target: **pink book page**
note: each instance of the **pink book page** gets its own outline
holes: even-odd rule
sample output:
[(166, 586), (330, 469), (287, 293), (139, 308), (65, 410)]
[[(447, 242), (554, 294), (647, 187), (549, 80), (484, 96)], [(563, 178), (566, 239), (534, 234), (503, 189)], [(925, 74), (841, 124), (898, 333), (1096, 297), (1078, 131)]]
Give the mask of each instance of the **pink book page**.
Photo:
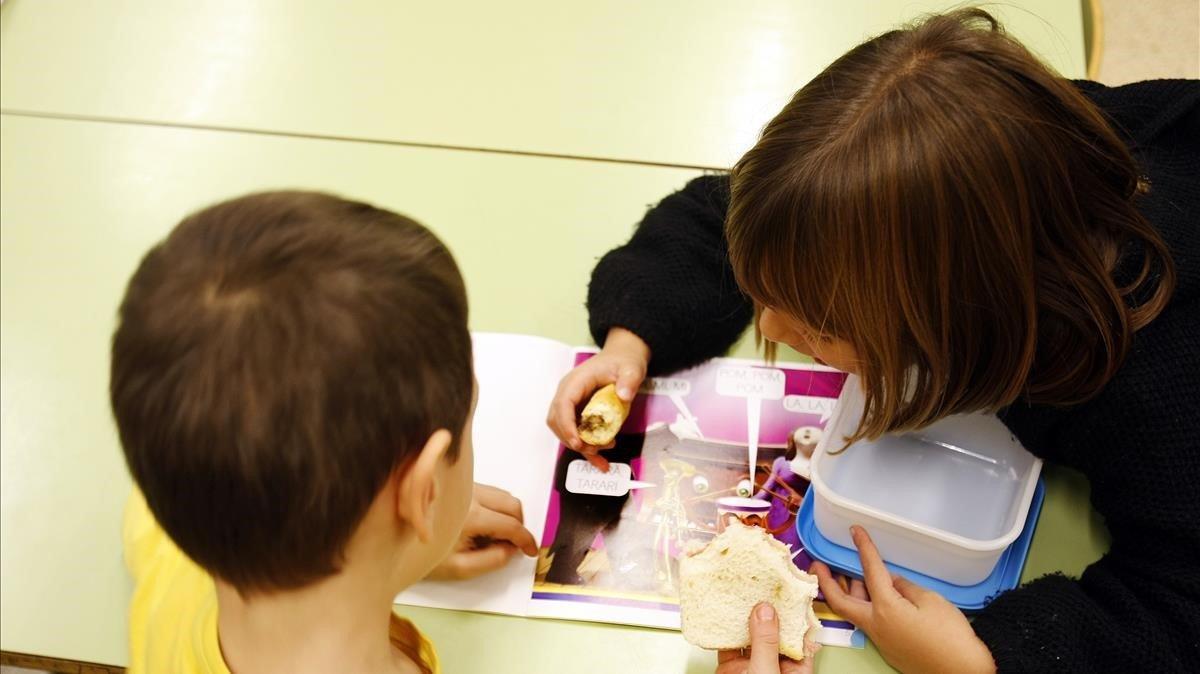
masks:
[[(678, 628), (678, 555), (692, 541), (706, 542), (717, 533), (716, 499), (725, 496), (755, 496), (773, 501), (768, 524), (774, 535), (797, 551), (797, 563), (806, 568), (809, 561), (796, 537), (794, 523), (808, 481), (791, 473), (790, 462), (797, 452), (811, 452), (821, 436), (847, 375), (820, 365), (782, 364), (771, 366), (735, 359), (718, 359), (683, 372), (645, 382), (613, 447), (604, 454), (612, 463), (629, 465), (632, 478), (648, 485), (617, 496), (576, 493), (566, 487), (570, 465), (581, 457), (559, 446), (530, 606), (530, 615)], [(818, 603), (817, 610), (825, 625), (823, 642), (851, 645), (854, 628)], [(749, 448), (754, 440), (758, 444), (752, 477)], [(583, 363), (594, 352), (580, 351), (574, 362)]]

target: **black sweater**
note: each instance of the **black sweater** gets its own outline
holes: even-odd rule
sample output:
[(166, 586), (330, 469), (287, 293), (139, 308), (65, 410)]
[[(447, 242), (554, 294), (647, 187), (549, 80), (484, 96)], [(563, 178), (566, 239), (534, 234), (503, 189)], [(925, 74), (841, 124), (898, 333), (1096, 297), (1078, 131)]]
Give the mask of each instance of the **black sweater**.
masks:
[[(1178, 271), (1178, 287), (1164, 313), (1137, 334), (1124, 365), (1099, 396), (1084, 404), (1067, 409), (1016, 404), (1000, 415), (1027, 448), (1039, 457), (1080, 470), (1090, 481), (1092, 506), (1103, 516), (1112, 535), (1111, 550), (1076, 579), (1053, 573), (1000, 596), (974, 618), (975, 633), (988, 645), (1001, 672), (1200, 672), (1200, 82), (1161, 80), (1111, 88), (1088, 82), (1078, 83), (1123, 134), (1151, 184), (1151, 191), (1139, 201), (1139, 209), (1166, 239)], [(728, 176), (699, 177), (649, 211), (628, 243), (604, 255), (594, 271), (588, 294), (591, 333), (600, 344), (611, 326), (623, 326), (641, 336), (652, 349), (652, 373), (688, 367), (727, 351), (749, 324), (753, 307), (737, 287), (728, 261), (722, 225), (728, 204)]]

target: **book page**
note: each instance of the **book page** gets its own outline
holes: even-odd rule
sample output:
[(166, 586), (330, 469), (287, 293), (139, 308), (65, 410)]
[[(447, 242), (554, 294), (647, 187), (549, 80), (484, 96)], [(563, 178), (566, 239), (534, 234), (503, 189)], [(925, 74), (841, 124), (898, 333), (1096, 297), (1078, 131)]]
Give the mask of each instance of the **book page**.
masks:
[[(716, 500), (725, 496), (757, 497), (772, 504), (762, 525), (793, 551), (795, 564), (805, 570), (811, 562), (796, 532), (796, 516), (808, 485), (806, 475), (793, 470), (797, 458), (811, 454), (822, 434), (847, 375), (823, 366), (717, 359), (686, 371), (645, 381), (613, 448), (604, 453), (619, 474), (638, 481), (630, 490), (625, 479), (617, 493), (579, 490), (600, 480), (595, 474), (582, 481), (586, 466), (570, 467), (580, 456), (559, 447), (545, 526), (541, 533), (540, 558), (528, 615), (679, 629), (678, 557), (689, 544), (711, 540), (718, 530)], [(820, 601), (814, 606), (824, 628), (819, 638), (823, 643), (861, 646), (861, 635)], [(574, 362), (586, 361), (593, 353), (580, 349)]]
[[(522, 501), (526, 527), (538, 537), (543, 529), (556, 457), (557, 440), (545, 424), (546, 412), (561, 377), (572, 367), (572, 350), (568, 346), (542, 337), (492, 333), (473, 333), (475, 370), (479, 385), (479, 397), (474, 418), (475, 481), (506, 489)], [(395, 603), (519, 615), (526, 615), (536, 560), (519, 555), (498, 571), (465, 581), (422, 581), (399, 595)]]

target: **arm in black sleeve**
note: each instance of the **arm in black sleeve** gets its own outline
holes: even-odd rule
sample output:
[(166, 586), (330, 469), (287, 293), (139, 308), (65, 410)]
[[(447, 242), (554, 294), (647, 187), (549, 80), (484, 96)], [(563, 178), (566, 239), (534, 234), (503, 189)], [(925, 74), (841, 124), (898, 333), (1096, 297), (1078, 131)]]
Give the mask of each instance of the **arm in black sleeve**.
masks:
[(1092, 505), (1104, 518), (1112, 537), (1111, 551), (1087, 568), (1078, 580), (1053, 574), (1001, 595), (975, 618), (973, 628), (993, 653), (999, 672), (1200, 672), (1200, 397), (1200, 341), (1200, 301), (1180, 301), (1139, 333), (1131, 358), (1099, 397), (1073, 410), (1015, 405), (1005, 413), (1005, 420), (1032, 452), (1079, 469), (1090, 479)]
[(973, 628), (992, 653), (999, 674), (1016, 673), (1111, 672), (1195, 672), (1200, 664), (1200, 619), (1195, 561), (1189, 567), (1176, 560), (1147, 566), (1132, 555), (1123, 554), (1115, 549), (1090, 566), (1077, 581), (1060, 574), (1047, 575), (1018, 589), (1003, 594), (974, 619)]
[(689, 182), (682, 190), (667, 197), (647, 213), (629, 242), (605, 254), (593, 272), (587, 299), (592, 336), (601, 345), (611, 327), (623, 327), (637, 334), (651, 349), (650, 373), (668, 372), (688, 367), (726, 352), (745, 329), (753, 316), (752, 302), (738, 289), (730, 266), (724, 231), (724, 221), (729, 201), (729, 178), (725, 174), (699, 177)]

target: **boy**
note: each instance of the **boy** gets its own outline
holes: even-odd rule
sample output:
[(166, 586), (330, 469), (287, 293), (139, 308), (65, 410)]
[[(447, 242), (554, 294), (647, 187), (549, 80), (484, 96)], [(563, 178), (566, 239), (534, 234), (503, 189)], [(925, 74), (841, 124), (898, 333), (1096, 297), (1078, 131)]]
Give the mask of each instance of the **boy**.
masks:
[(138, 487), (125, 514), (125, 551), (136, 585), (130, 608), (131, 672), (438, 672), (435, 650), (413, 626), (392, 613), (393, 596), (435, 570), (443, 577), (469, 576), (504, 564), (517, 548), (536, 554), (534, 539), (520, 524), (520, 504), (502, 491), (472, 486), (471, 418), (475, 391), (464, 285), (452, 256), (436, 237), (414, 221), (368, 205), (316, 193), (278, 192), (253, 195), (219, 204), (188, 217), (147, 254), (129, 284), (112, 344), (111, 400), (128, 466)]

